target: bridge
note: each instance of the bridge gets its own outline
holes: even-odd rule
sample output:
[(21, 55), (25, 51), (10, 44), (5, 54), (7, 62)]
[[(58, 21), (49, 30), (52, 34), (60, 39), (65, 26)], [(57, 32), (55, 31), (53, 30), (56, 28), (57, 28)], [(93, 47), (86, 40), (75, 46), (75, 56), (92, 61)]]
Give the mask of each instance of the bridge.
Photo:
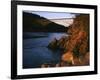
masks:
[[(71, 24), (73, 24), (74, 19), (73, 18), (48, 19), (47, 21), (46, 19), (40, 19), (40, 20), (37, 20), (39, 23), (41, 23), (42, 25), (44, 25), (44, 26), (52, 22), (53, 22), (60, 25), (62, 25), (66, 27), (70, 26)], [(49, 20), (51, 20), (49, 21)], [(52, 21), (50, 22), (50, 21)]]
[(58, 24), (62, 25), (66, 27), (71, 26), (69, 25), (73, 24), (74, 19), (70, 18), (63, 18), (59, 19), (50, 19), (50, 21), (51, 21)]

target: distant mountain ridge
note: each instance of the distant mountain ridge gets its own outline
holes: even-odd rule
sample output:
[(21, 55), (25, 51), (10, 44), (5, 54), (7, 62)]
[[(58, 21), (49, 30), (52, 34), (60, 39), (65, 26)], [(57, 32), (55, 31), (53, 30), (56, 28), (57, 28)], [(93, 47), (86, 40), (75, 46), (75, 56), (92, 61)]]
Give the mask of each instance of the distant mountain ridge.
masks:
[(23, 12), (23, 31), (26, 32), (65, 32), (69, 29), (68, 28), (61, 25), (55, 23), (47, 19), (36, 14), (29, 13), (25, 12)]

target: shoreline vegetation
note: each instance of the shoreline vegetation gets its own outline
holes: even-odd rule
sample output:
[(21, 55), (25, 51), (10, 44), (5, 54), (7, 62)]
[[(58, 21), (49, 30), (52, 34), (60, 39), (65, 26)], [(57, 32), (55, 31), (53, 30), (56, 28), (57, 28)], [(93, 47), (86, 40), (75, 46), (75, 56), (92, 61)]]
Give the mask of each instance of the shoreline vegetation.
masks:
[(53, 51), (59, 49), (63, 50), (62, 51), (61, 60), (60, 62), (56, 64), (50, 63), (45, 63), (41, 65), (42, 69), (44, 67), (60, 67), (67, 66), (65, 67), (70, 66), (85, 66), (90, 64), (89, 61), (90, 63), (89, 59), (90, 60), (89, 43), (89, 15), (87, 14), (81, 14), (77, 16), (76, 17), (74, 20), (73, 24), (70, 26), (69, 27), (67, 33), (70, 35), (66, 37), (66, 36), (63, 37), (59, 40), (55, 39), (48, 44), (50, 45), (46, 46)]

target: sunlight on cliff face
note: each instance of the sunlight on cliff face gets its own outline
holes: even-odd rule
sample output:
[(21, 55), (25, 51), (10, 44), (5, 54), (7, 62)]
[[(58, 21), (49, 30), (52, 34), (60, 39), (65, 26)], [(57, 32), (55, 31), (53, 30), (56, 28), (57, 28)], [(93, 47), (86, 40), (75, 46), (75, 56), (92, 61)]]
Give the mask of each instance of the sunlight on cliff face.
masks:
[[(77, 16), (74, 20), (73, 24), (68, 27), (68, 31), (66, 32), (70, 35), (66, 37), (63, 37), (59, 40), (55, 40), (51, 42), (49, 46), (51, 50), (52, 49), (56, 49), (58, 48), (63, 50), (61, 58), (61, 63), (60, 61), (57, 65), (58, 67), (61, 66), (71, 66), (69, 65), (74, 66), (80, 66), (89, 65), (90, 63), (90, 52), (89, 47), (90, 49), (89, 42), (89, 15), (87, 14), (82, 14), (78, 16)], [(54, 46), (55, 44), (56, 42), (56, 47)]]
[(74, 19), (70, 19), (66, 18), (64, 19), (50, 19), (51, 21), (60, 25), (62, 25), (66, 27), (68, 27), (72, 24), (73, 24)]

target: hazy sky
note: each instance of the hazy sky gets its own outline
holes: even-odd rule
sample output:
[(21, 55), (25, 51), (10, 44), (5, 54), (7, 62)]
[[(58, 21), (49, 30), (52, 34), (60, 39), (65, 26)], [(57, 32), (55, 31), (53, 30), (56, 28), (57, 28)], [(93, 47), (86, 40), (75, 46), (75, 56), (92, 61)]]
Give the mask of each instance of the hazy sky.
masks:
[(36, 14), (42, 16), (40, 17), (44, 17), (48, 19), (54, 19), (67, 18), (75, 18), (75, 14), (73, 14), (65, 12), (50, 12), (38, 11), (24, 11), (26, 12)]

